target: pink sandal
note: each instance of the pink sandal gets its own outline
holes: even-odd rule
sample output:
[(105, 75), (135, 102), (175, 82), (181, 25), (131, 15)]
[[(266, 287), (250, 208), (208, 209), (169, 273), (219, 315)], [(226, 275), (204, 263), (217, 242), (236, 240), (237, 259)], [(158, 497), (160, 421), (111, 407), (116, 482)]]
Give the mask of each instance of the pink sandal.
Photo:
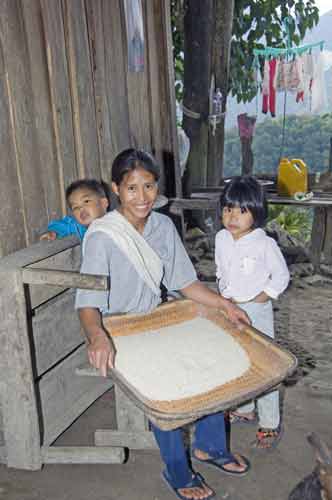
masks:
[(252, 445), (255, 448), (259, 449), (268, 450), (275, 449), (278, 445), (283, 435), (283, 429), (280, 424), (276, 429), (259, 428), (256, 434), (256, 438)]

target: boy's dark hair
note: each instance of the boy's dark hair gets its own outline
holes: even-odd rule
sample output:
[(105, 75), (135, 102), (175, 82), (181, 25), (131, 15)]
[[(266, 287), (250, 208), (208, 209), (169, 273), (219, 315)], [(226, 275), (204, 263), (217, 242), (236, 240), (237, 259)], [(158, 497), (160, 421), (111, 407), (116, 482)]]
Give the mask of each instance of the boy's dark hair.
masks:
[(112, 169), (112, 182), (119, 186), (125, 175), (130, 172), (138, 168), (142, 167), (153, 175), (156, 181), (158, 181), (160, 176), (160, 171), (158, 166), (153, 156), (146, 152), (141, 150), (130, 148), (123, 151), (117, 155), (113, 162)]
[(266, 198), (264, 190), (260, 183), (253, 177), (248, 176), (238, 176), (233, 178), (226, 186), (220, 198), (221, 208), (228, 207), (233, 208), (235, 206), (250, 212), (254, 221), (253, 228), (263, 227), (266, 223), (268, 211)]
[(99, 181), (95, 179), (80, 179), (71, 183), (67, 188), (65, 194), (66, 200), (68, 204), (69, 197), (76, 191), (82, 189), (87, 189), (92, 192), (103, 198), (107, 198), (108, 202), (108, 206), (107, 211), (109, 211), (111, 203), (110, 194), (110, 188), (108, 184), (103, 181)]

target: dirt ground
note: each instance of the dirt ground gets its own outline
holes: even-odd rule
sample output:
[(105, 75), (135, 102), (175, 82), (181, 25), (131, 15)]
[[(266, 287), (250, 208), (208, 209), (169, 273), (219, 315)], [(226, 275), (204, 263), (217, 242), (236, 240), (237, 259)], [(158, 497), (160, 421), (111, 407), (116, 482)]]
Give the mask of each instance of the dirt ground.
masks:
[[(250, 445), (254, 435), (255, 429), (241, 425), (233, 426), (231, 434), (232, 449), (240, 451), (248, 456), (253, 467), (245, 478), (231, 477), (201, 465), (197, 468), (218, 494), (218, 499), (247, 500), (285, 500), (296, 483), (314, 468), (314, 454), (306, 440), (308, 433), (315, 430), (332, 449), (331, 417), (332, 409), (332, 283), (317, 276), (310, 280), (295, 279), (289, 289), (275, 305), (276, 330), (278, 342), (292, 351), (299, 359), (299, 369), (282, 387), (284, 437), (277, 449), (272, 452), (254, 450)], [(0, 500), (171, 500), (174, 496), (160, 479), (161, 463), (157, 451), (137, 451), (130, 453), (128, 462), (123, 465), (48, 465), (38, 472), (19, 471), (0, 466)], [(94, 428), (110, 427), (112, 421), (113, 395), (111, 390), (84, 413), (60, 438), (57, 444), (92, 444)]]

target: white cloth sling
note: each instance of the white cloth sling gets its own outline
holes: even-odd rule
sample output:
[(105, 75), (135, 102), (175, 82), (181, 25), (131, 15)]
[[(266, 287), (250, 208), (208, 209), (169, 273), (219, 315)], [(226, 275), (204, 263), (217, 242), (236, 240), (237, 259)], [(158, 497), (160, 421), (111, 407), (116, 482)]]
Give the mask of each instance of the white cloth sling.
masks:
[(102, 217), (95, 220), (89, 227), (83, 239), (82, 250), (83, 256), (86, 243), (91, 234), (95, 232), (103, 232), (110, 236), (119, 249), (124, 253), (133, 265), (139, 275), (154, 293), (159, 296), (161, 292), (160, 286), (163, 275), (163, 265), (161, 259), (136, 229), (116, 209)]

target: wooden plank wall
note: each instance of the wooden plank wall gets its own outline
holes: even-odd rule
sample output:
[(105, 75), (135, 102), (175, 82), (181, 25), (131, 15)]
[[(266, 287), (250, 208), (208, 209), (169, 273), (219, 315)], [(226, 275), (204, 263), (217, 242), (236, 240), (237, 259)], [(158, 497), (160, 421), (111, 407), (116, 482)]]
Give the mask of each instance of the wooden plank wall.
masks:
[[(171, 30), (169, 18), (169, 0), (142, 0), (145, 36), (145, 67), (142, 73), (128, 73), (127, 68), (127, 51), (123, 0), (2, 0), (0, 4), (0, 142), (3, 153), (0, 158), (2, 209), (0, 213), (0, 257), (36, 242), (50, 219), (64, 215), (66, 211), (64, 192), (67, 185), (77, 178), (85, 176), (109, 180), (112, 161), (122, 149), (133, 146), (153, 151), (160, 163), (164, 174), (165, 157), (177, 158), (172, 59), (169, 43)], [(162, 192), (166, 181), (162, 175)]]

